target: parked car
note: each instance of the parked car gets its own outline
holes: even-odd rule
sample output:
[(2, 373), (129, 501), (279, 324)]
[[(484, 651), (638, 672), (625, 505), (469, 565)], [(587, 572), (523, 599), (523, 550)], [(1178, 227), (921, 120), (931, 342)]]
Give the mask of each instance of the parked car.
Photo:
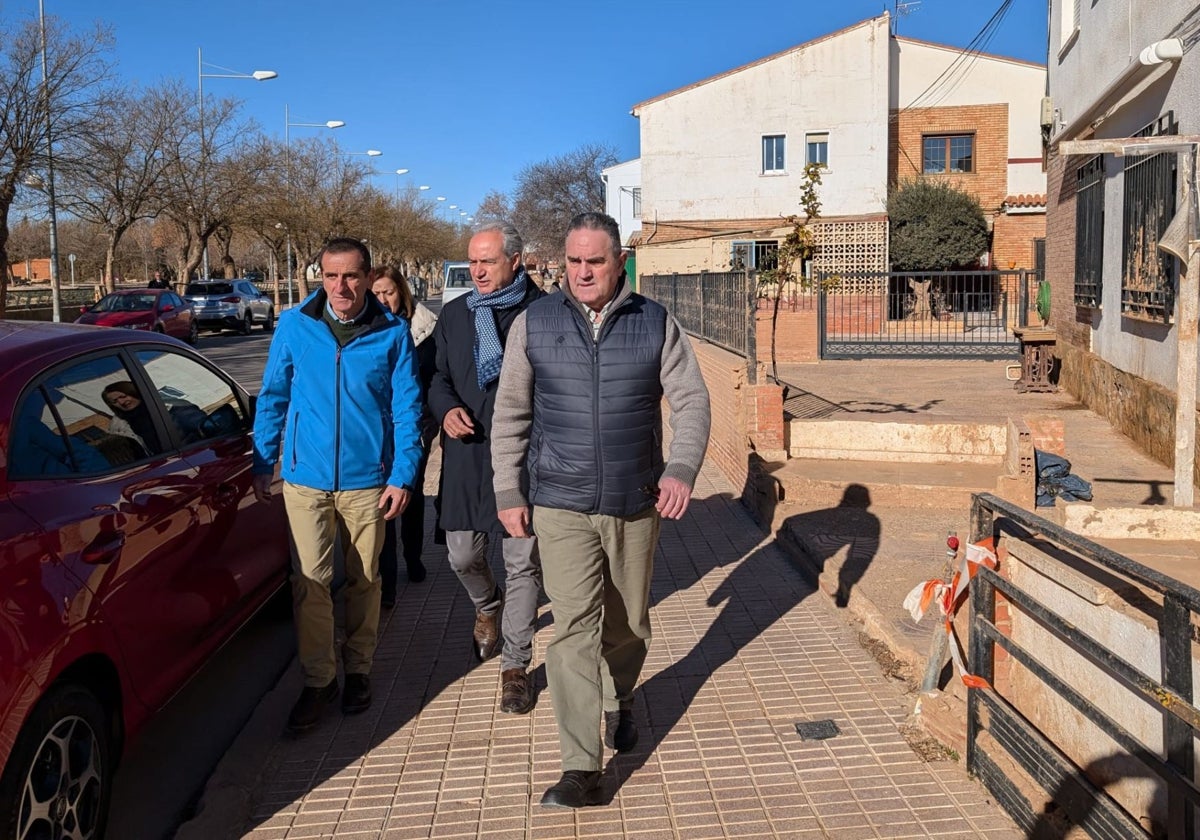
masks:
[(81, 314), (74, 323), (93, 325), (148, 330), (173, 336), (194, 345), (198, 336), (198, 326), (192, 305), (170, 289), (146, 289), (119, 290), (106, 295), (94, 304), (81, 308)]
[(464, 261), (445, 261), (443, 268), (442, 304), (444, 305), (455, 298), (468, 293), (475, 287), (470, 272), (468, 263)]
[(0, 320), (0, 838), (98, 837), (103, 833), (115, 768), (124, 745), (236, 631), (285, 584), (289, 547), (282, 505), (256, 502), (252, 489), (252, 400), (232, 378), (179, 341), (149, 332), (135, 334), (70, 325)]
[(253, 325), (260, 324), (266, 332), (274, 329), (275, 315), (273, 298), (264, 294), (253, 282), (243, 279), (231, 280), (204, 280), (188, 283), (183, 296), (193, 304), (200, 328), (217, 330), (232, 329), (248, 335)]

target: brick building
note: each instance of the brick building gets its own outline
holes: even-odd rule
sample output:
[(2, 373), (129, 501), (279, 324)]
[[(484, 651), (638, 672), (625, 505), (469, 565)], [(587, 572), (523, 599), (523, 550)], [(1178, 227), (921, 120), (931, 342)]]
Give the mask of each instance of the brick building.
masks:
[(1049, 102), (1047, 106), (1048, 186), (1046, 269), (1052, 292), (1050, 325), (1056, 332), (1062, 385), (1162, 463), (1174, 464), (1179, 349), (1177, 296), (1182, 263), (1156, 247), (1177, 209), (1181, 187), (1177, 152), (1153, 155), (1062, 155), (1062, 141), (1200, 134), (1200, 60), (1189, 46), (1200, 40), (1200, 18), (1192, 0), (1160, 0), (1153, 15), (1133, 14), (1131, 0), (1091, 5), (1052, 0), (1050, 10)]

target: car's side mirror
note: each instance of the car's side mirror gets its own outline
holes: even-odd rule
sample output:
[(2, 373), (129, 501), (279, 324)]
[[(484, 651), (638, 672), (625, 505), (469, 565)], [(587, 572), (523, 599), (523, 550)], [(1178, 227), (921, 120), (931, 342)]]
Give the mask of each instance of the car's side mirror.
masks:
[(163, 305), (161, 309), (162, 312), (170, 312), (175, 309), (174, 305), (169, 303)]
[(89, 307), (85, 305), (80, 307), (80, 314), (85, 314), (89, 311)]

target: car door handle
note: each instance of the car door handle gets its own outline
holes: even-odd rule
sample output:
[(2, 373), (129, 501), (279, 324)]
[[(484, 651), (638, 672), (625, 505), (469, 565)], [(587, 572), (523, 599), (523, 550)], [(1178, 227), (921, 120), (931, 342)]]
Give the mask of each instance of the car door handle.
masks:
[(94, 565), (100, 565), (109, 563), (118, 558), (126, 542), (126, 537), (124, 531), (103, 533), (85, 547), (81, 553), (81, 559), (85, 564)]

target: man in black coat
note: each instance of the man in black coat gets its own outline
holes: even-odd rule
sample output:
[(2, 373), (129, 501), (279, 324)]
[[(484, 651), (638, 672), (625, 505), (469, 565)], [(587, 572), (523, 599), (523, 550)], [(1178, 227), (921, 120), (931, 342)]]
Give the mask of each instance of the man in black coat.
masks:
[[(443, 306), (435, 331), (436, 369), (427, 400), (431, 411), (441, 424), (443, 458), (437, 503), (438, 525), (445, 533), (450, 562), (476, 608), (472, 650), (481, 662), (501, 651), (502, 711), (521, 715), (532, 709), (534, 698), (528, 675), (542, 572), (535, 537), (507, 538), (497, 517), (490, 447), (492, 418), (505, 341), (511, 324), (530, 302), (544, 295), (521, 265), (523, 242), (519, 232), (508, 223), (494, 223), (478, 228), (468, 244), (469, 267), (475, 289)], [(501, 536), (507, 588), (500, 590), (487, 561), (491, 535)]]

